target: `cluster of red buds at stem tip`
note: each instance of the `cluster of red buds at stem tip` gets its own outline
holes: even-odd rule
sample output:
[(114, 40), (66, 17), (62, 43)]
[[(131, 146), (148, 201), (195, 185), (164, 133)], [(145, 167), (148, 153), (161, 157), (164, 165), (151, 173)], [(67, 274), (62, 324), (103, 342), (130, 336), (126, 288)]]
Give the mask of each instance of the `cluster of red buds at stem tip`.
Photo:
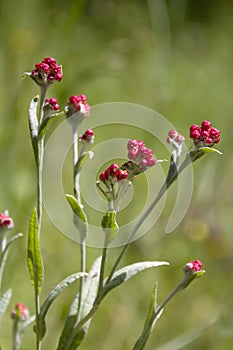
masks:
[(190, 128), (190, 138), (194, 140), (194, 143), (197, 148), (204, 147), (211, 147), (215, 144), (217, 144), (220, 140), (220, 131), (212, 126), (210, 121), (205, 120), (201, 123), (201, 127), (197, 126), (199, 125), (193, 124)]
[(202, 262), (198, 260), (193, 260), (195, 261), (191, 261), (187, 263), (184, 267), (184, 272), (187, 274), (193, 274), (193, 273), (201, 271), (202, 266)]
[(45, 104), (44, 108), (49, 109), (51, 111), (59, 111), (60, 107), (56, 98), (48, 98), (45, 100)]
[(16, 319), (16, 320), (24, 322), (24, 321), (28, 320), (30, 316), (29, 311), (25, 305), (21, 303), (17, 303), (11, 313), (11, 315), (12, 319)]
[(14, 223), (12, 218), (7, 215), (3, 213), (0, 213), (0, 233), (3, 230), (4, 231), (12, 229), (14, 227)]
[(121, 170), (118, 164), (113, 163), (103, 172), (100, 174), (99, 178), (101, 182), (108, 186), (112, 186), (116, 183), (121, 181), (127, 179), (128, 175), (128, 171), (126, 170)]
[(42, 62), (35, 64), (35, 69), (31, 71), (31, 77), (38, 85), (43, 86), (47, 86), (52, 83), (61, 81), (63, 76), (62, 69), (62, 67), (58, 65), (57, 64), (55, 59), (51, 57), (46, 57), (48, 58), (44, 58)]
[(94, 131), (91, 129), (87, 129), (80, 137), (79, 139), (81, 143), (87, 143), (92, 144), (94, 141)]
[(168, 134), (167, 142), (170, 144), (174, 145), (174, 147), (176, 147), (184, 142), (185, 140), (184, 136), (180, 134), (175, 130), (170, 130)]
[(85, 118), (89, 116), (91, 107), (90, 106), (87, 102), (87, 97), (83, 94), (77, 95), (79, 96), (74, 95), (70, 97), (67, 105), (65, 108), (66, 115), (67, 119), (71, 124), (76, 125), (81, 123)]
[(127, 145), (128, 151), (128, 158), (135, 163), (140, 167), (142, 171), (144, 171), (153, 166), (156, 164), (156, 160), (153, 155), (153, 151), (149, 148), (146, 147), (144, 142), (140, 140), (129, 140)]

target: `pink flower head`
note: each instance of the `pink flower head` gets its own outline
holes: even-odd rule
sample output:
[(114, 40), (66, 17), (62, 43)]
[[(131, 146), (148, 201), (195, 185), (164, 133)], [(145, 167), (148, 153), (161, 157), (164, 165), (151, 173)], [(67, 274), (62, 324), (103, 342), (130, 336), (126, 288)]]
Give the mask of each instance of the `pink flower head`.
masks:
[(28, 320), (30, 316), (29, 311), (25, 305), (21, 303), (17, 303), (11, 313), (11, 317), (20, 321), (24, 321)]
[(94, 142), (94, 131), (90, 129), (87, 129), (81, 136), (80, 138), (80, 142), (84, 143), (88, 143), (90, 144)]
[(48, 109), (53, 111), (57, 111), (61, 108), (60, 107), (56, 98), (47, 98), (45, 101), (45, 108), (49, 108)]
[(104, 184), (109, 185), (113, 185), (117, 182), (121, 182), (119, 181), (124, 180), (128, 177), (128, 172), (129, 171), (120, 169), (119, 165), (115, 163), (113, 163), (103, 172), (100, 174), (99, 178)]
[(46, 57), (48, 58), (44, 58), (42, 62), (35, 64), (35, 69), (31, 71), (31, 76), (34, 81), (36, 81), (37, 84), (41, 86), (47, 86), (52, 83), (56, 81), (59, 82), (62, 80), (63, 75), (62, 71), (62, 67), (58, 65), (57, 64), (55, 59), (51, 57)]
[(6, 231), (4, 230), (9, 230), (13, 228), (14, 227), (14, 223), (12, 218), (9, 217), (9, 216), (2, 213), (0, 213), (0, 231), (2, 230)]
[(201, 270), (202, 266), (202, 262), (198, 260), (193, 260), (195, 261), (191, 261), (186, 264), (187, 269), (190, 270), (195, 271), (197, 272)]
[(198, 125), (194, 124), (190, 127), (190, 138), (194, 140), (194, 143), (196, 147), (201, 148), (199, 147), (204, 147), (206, 146), (211, 147), (215, 144), (217, 144), (220, 140), (220, 131), (212, 126), (210, 122), (206, 120), (204, 120), (201, 124), (200, 128)]
[(89, 116), (91, 107), (90, 106), (87, 102), (87, 97), (82, 94), (77, 96), (75, 95), (71, 96), (66, 107), (66, 116), (68, 121), (72, 124), (74, 123), (79, 124), (87, 117)]
[(87, 99), (85, 95), (83, 94), (76, 96), (71, 96), (69, 99), (69, 105), (71, 109), (74, 112), (71, 114), (78, 112), (82, 113), (86, 117), (89, 115), (91, 107), (90, 106), (87, 102)]
[(184, 273), (187, 275), (192, 275), (200, 271), (201, 271), (202, 267), (202, 265), (201, 261), (197, 260), (193, 260), (195, 261), (191, 261), (187, 263), (184, 267)]
[(167, 142), (170, 144), (170, 143), (174, 146), (176, 147), (184, 142), (185, 140), (184, 136), (180, 134), (175, 130), (170, 130), (168, 134)]
[(149, 148), (146, 147), (143, 141), (139, 140), (129, 140), (127, 145), (128, 151), (128, 158), (134, 162), (144, 171), (153, 166), (156, 164), (156, 160), (153, 156), (153, 151)]

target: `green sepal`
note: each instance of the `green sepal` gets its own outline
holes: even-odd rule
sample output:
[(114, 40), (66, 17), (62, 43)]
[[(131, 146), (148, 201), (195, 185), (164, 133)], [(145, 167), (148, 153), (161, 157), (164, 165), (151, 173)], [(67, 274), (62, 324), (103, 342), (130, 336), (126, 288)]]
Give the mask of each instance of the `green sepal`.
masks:
[(103, 216), (101, 224), (106, 236), (106, 237), (105, 241), (107, 245), (112, 242), (112, 241), (118, 233), (119, 229), (118, 225), (116, 221), (116, 212), (114, 211), (109, 211)]
[(112, 278), (111, 281), (104, 286), (102, 291), (101, 294), (102, 297), (108, 293), (113, 289), (119, 286), (130, 279), (134, 276), (138, 274), (140, 272), (145, 270), (146, 269), (165, 265), (169, 265), (169, 263), (164, 261), (147, 261), (145, 262), (141, 262), (132, 264), (125, 267), (119, 270), (114, 273)]
[[(70, 308), (69, 313), (64, 326), (62, 333), (60, 337), (58, 346), (56, 350), (63, 350), (67, 349), (72, 350), (77, 348), (81, 343), (84, 339), (88, 331), (91, 322), (91, 318), (78, 330), (75, 333), (75, 325), (77, 320), (78, 314), (79, 294), (77, 294)], [(91, 309), (96, 298), (98, 288), (99, 278), (99, 274), (101, 261), (101, 257), (98, 257), (93, 264), (89, 272), (87, 277), (83, 283), (83, 290), (82, 301), (79, 316), (80, 320), (88, 314)], [(72, 344), (70, 337), (73, 330)]]
[(200, 158), (207, 153), (215, 153), (220, 155), (224, 154), (223, 153), (216, 149), (211, 147), (201, 147), (195, 150), (190, 152), (189, 154), (192, 162), (193, 162)]
[(186, 288), (191, 282), (197, 278), (198, 278), (202, 277), (205, 273), (205, 270), (199, 270), (201, 271), (194, 272), (188, 275), (185, 275), (184, 279), (183, 280), (180, 285), (180, 290), (182, 290)]
[(198, 149), (202, 151), (205, 153), (216, 153), (220, 155), (224, 154), (220, 151), (214, 148), (210, 147), (202, 147)]
[(41, 139), (45, 134), (48, 128), (52, 122), (56, 119), (65, 115), (65, 113), (63, 110), (62, 112), (56, 113), (53, 114), (45, 118), (42, 122), (39, 128), (38, 134), (38, 138)]
[(12, 294), (12, 290), (10, 289), (8, 289), (8, 290), (4, 292), (2, 296), (0, 298), (0, 322), (10, 302)]
[(38, 225), (37, 218), (37, 212), (35, 207), (30, 218), (29, 226), (28, 243), (27, 260), (30, 277), (32, 283), (35, 287), (37, 295), (38, 294), (39, 294), (41, 286), (42, 286), (44, 277), (44, 269), (40, 250), (39, 239)]
[(72, 210), (75, 215), (74, 219), (74, 223), (80, 232), (81, 235), (83, 239), (86, 237), (88, 229), (88, 226), (87, 217), (83, 209), (78, 202), (76, 198), (72, 195), (66, 194), (66, 198)]
[[(79, 272), (71, 275), (66, 278), (57, 285), (49, 294), (49, 295), (41, 307), (39, 318), (39, 332), (40, 332), (39, 336), (40, 340), (42, 340), (46, 332), (46, 324), (45, 319), (48, 311), (51, 305), (54, 301), (63, 291), (63, 290), (78, 279), (82, 277), (86, 276), (89, 274), (83, 272)], [(34, 330), (36, 331), (36, 326)]]
[(92, 151), (88, 151), (88, 152), (83, 153), (81, 157), (79, 159), (75, 165), (74, 172), (75, 177), (81, 170), (88, 158), (91, 159), (93, 157), (93, 153)]
[(39, 96), (35, 96), (31, 101), (28, 112), (29, 127), (31, 139), (31, 141), (35, 157), (36, 161), (37, 160), (38, 152), (38, 121), (37, 117), (38, 109)]

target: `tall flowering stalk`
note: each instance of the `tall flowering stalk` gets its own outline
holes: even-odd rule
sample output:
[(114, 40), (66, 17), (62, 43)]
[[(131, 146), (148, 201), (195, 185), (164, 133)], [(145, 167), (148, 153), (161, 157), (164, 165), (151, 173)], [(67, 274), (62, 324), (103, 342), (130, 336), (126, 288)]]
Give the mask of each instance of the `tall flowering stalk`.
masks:
[[(121, 165), (114, 163), (110, 164), (100, 175), (96, 185), (107, 202), (107, 208), (101, 223), (105, 238), (101, 257), (94, 262), (88, 274), (86, 270), (86, 236), (88, 232), (88, 222), (81, 196), (80, 185), (80, 173), (85, 160), (94, 154), (86, 151), (89, 144), (94, 143), (94, 130), (88, 129), (79, 136), (79, 126), (90, 113), (90, 108), (85, 95), (74, 95), (70, 97), (64, 111), (59, 113), (60, 106), (55, 98), (46, 98), (47, 89), (54, 83), (62, 80), (62, 68), (56, 62), (54, 58), (49, 57), (35, 65), (35, 69), (27, 73), (40, 88), (40, 97), (36, 96), (31, 102), (29, 110), (29, 125), (37, 172), (37, 203), (30, 220), (28, 242), (28, 264), (31, 280), (34, 287), (35, 307), (36, 350), (41, 350), (41, 342), (46, 333), (46, 316), (51, 305), (58, 295), (70, 284), (80, 278), (79, 289), (71, 305), (56, 350), (73, 350), (77, 349), (87, 334), (90, 322), (106, 295), (112, 290), (143, 270), (169, 264), (163, 261), (148, 261), (135, 263), (117, 270), (118, 266), (130, 243), (147, 217), (155, 207), (167, 190), (187, 166), (209, 152), (219, 152), (212, 147), (220, 141), (220, 131), (212, 126), (209, 121), (203, 121), (200, 126), (193, 124), (190, 129), (190, 136), (194, 143), (194, 149), (187, 154), (182, 162), (182, 146), (185, 138), (175, 130), (169, 131), (167, 141), (172, 147), (169, 170), (166, 179), (152, 203), (141, 216), (129, 235), (126, 243), (113, 263), (109, 274), (106, 278), (106, 262), (110, 244), (119, 232), (117, 221), (117, 213), (123, 197), (137, 176), (153, 167), (161, 161), (156, 159), (151, 148), (146, 147), (145, 143), (140, 140), (129, 140), (127, 145), (128, 155), (128, 161)], [(73, 195), (65, 195), (73, 212), (73, 221), (80, 234), (80, 272), (70, 275), (54, 287), (41, 305), (40, 294), (44, 279), (43, 263), (40, 250), (41, 227), (42, 217), (42, 182), (44, 151), (44, 140), (46, 132), (51, 122), (64, 114), (72, 129), (73, 153)], [(195, 278), (203, 275), (202, 264), (199, 260), (192, 260), (184, 266), (184, 278), (159, 306), (156, 302), (156, 286), (153, 291), (151, 303), (148, 316), (143, 330), (132, 350), (143, 350), (152, 330), (167, 303), (174, 295), (188, 286)], [(15, 309), (12, 313), (13, 327), (14, 350), (20, 349), (22, 332), (28, 324), (34, 320), (34, 315), (29, 319), (29, 312), (23, 304), (17, 304)], [(0, 214), (1, 264), (10, 241), (6, 242), (5, 231), (13, 227), (13, 221), (5, 214)]]
[[(74, 209), (74, 205), (72, 201), (72, 197), (68, 196), (67, 198), (72, 207), (74, 211), (74, 222), (76, 226), (79, 231), (80, 237), (80, 268), (82, 273), (86, 273), (86, 248), (87, 222), (87, 218), (83, 208), (81, 197), (80, 188), (80, 163), (83, 158), (85, 154), (85, 150), (87, 145), (94, 142), (94, 134), (93, 130), (88, 129), (83, 135), (79, 136), (79, 132), (78, 127), (83, 122), (85, 118), (89, 116), (90, 111), (91, 107), (87, 102), (87, 97), (83, 94), (79, 95), (74, 95), (70, 97), (67, 105), (65, 109), (66, 113), (66, 117), (72, 128), (73, 148), (73, 187), (74, 197), (76, 201), (77, 201), (75, 205), (79, 212), (79, 215)], [(80, 281), (79, 298), (76, 317), (78, 318), (81, 306), (82, 301), (83, 287), (83, 278)], [(84, 226), (80, 221), (80, 211), (85, 222)], [(82, 146), (80, 151), (79, 149), (79, 142)]]
[(56, 99), (52, 98), (46, 99), (46, 94), (49, 87), (55, 82), (60, 82), (62, 79), (62, 67), (57, 64), (55, 59), (47, 56), (42, 62), (35, 64), (35, 68), (29, 73), (25, 73), (33, 79), (40, 88), (40, 96), (33, 99), (30, 106), (29, 113), (29, 124), (32, 144), (34, 152), (37, 174), (37, 206), (32, 215), (29, 228), (28, 251), (28, 263), (31, 280), (34, 286), (36, 325), (36, 346), (37, 350), (41, 348), (40, 324), (39, 320), (40, 310), (40, 290), (43, 283), (44, 274), (43, 271), (43, 264), (40, 252), (40, 240), (42, 216), (42, 183), (43, 171), (44, 149), (44, 139), (46, 128), (50, 119), (54, 118), (54, 113), (58, 111), (60, 108)]

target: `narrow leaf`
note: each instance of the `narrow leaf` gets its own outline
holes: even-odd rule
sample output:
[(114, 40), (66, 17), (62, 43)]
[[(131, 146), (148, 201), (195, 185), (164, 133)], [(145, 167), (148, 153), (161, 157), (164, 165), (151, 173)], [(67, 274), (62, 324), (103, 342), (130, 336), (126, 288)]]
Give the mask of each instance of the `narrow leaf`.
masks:
[(220, 155), (224, 154), (220, 151), (214, 148), (210, 147), (201, 147), (200, 150), (201, 150), (205, 153), (216, 153)]
[(84, 211), (80, 205), (75, 197), (71, 195), (67, 194), (66, 193), (66, 198), (72, 210), (75, 215), (75, 219), (74, 222), (77, 227), (82, 235), (83, 238), (85, 238), (87, 233), (88, 228), (87, 219), (86, 215)]
[(29, 107), (28, 116), (30, 133), (32, 145), (34, 152), (35, 157), (37, 160), (38, 148), (38, 144), (37, 140), (38, 134), (38, 125), (37, 112), (38, 106), (39, 96), (37, 96), (32, 99)]
[(104, 287), (101, 294), (105, 295), (111, 291), (109, 290), (111, 290), (117, 287), (123, 283), (127, 281), (140, 272), (146, 269), (165, 265), (169, 265), (169, 263), (168, 262), (160, 261), (145, 261), (147, 262), (143, 262), (135, 263), (131, 265), (125, 267), (115, 272), (110, 282), (106, 285)]
[(38, 228), (37, 215), (36, 208), (34, 208), (30, 221), (29, 225), (28, 246), (28, 254), (27, 259), (28, 267), (32, 284), (35, 286), (36, 292), (38, 294), (43, 283), (43, 279), (44, 271), (41, 255), (40, 250), (38, 232)]
[(12, 294), (12, 290), (10, 289), (9, 289), (5, 292), (4, 292), (0, 299), (0, 322), (10, 302)]
[(39, 139), (40, 139), (44, 136), (48, 128), (55, 119), (59, 119), (57, 118), (60, 117), (64, 115), (66, 113), (63, 111), (59, 113), (55, 113), (51, 115), (44, 119), (39, 128), (39, 133), (38, 131)]
[(41, 309), (39, 317), (39, 325), (40, 334), (39, 336), (41, 341), (44, 336), (46, 332), (46, 325), (45, 318), (49, 309), (51, 305), (54, 301), (63, 291), (63, 290), (78, 279), (82, 277), (87, 276), (87, 273), (80, 272), (69, 276), (62, 281), (50, 292), (48, 297), (45, 301), (41, 307)]
[(5, 258), (7, 254), (9, 249), (14, 241), (23, 236), (23, 234), (21, 233), (18, 234), (9, 239), (5, 248), (3, 252), (2, 253), (0, 264), (0, 268), (2, 268), (2, 265), (5, 260)]
[(81, 170), (87, 160), (92, 158), (94, 154), (92, 154), (94, 153), (90, 151), (88, 152), (82, 153), (84, 154), (80, 157), (75, 166), (74, 173), (76, 176), (79, 172), (80, 173)]
[[(59, 343), (57, 350), (76, 349), (82, 341), (87, 333), (90, 325), (91, 319), (84, 324), (81, 329), (80, 328), (75, 334), (74, 330), (74, 336), (72, 344), (69, 348), (68, 346), (70, 342), (71, 331), (72, 332), (75, 326), (77, 319), (79, 299), (79, 295), (76, 296), (70, 308), (69, 313), (60, 338)], [(101, 257), (98, 257), (90, 269), (88, 276), (85, 280), (83, 284), (83, 292), (81, 308), (79, 318), (82, 319), (88, 314), (92, 307), (97, 294)]]
[(116, 218), (116, 213), (113, 211), (109, 211), (103, 216), (102, 223), (102, 227), (105, 233), (107, 238), (106, 241), (109, 244), (115, 237), (119, 230), (118, 223), (117, 225)]

